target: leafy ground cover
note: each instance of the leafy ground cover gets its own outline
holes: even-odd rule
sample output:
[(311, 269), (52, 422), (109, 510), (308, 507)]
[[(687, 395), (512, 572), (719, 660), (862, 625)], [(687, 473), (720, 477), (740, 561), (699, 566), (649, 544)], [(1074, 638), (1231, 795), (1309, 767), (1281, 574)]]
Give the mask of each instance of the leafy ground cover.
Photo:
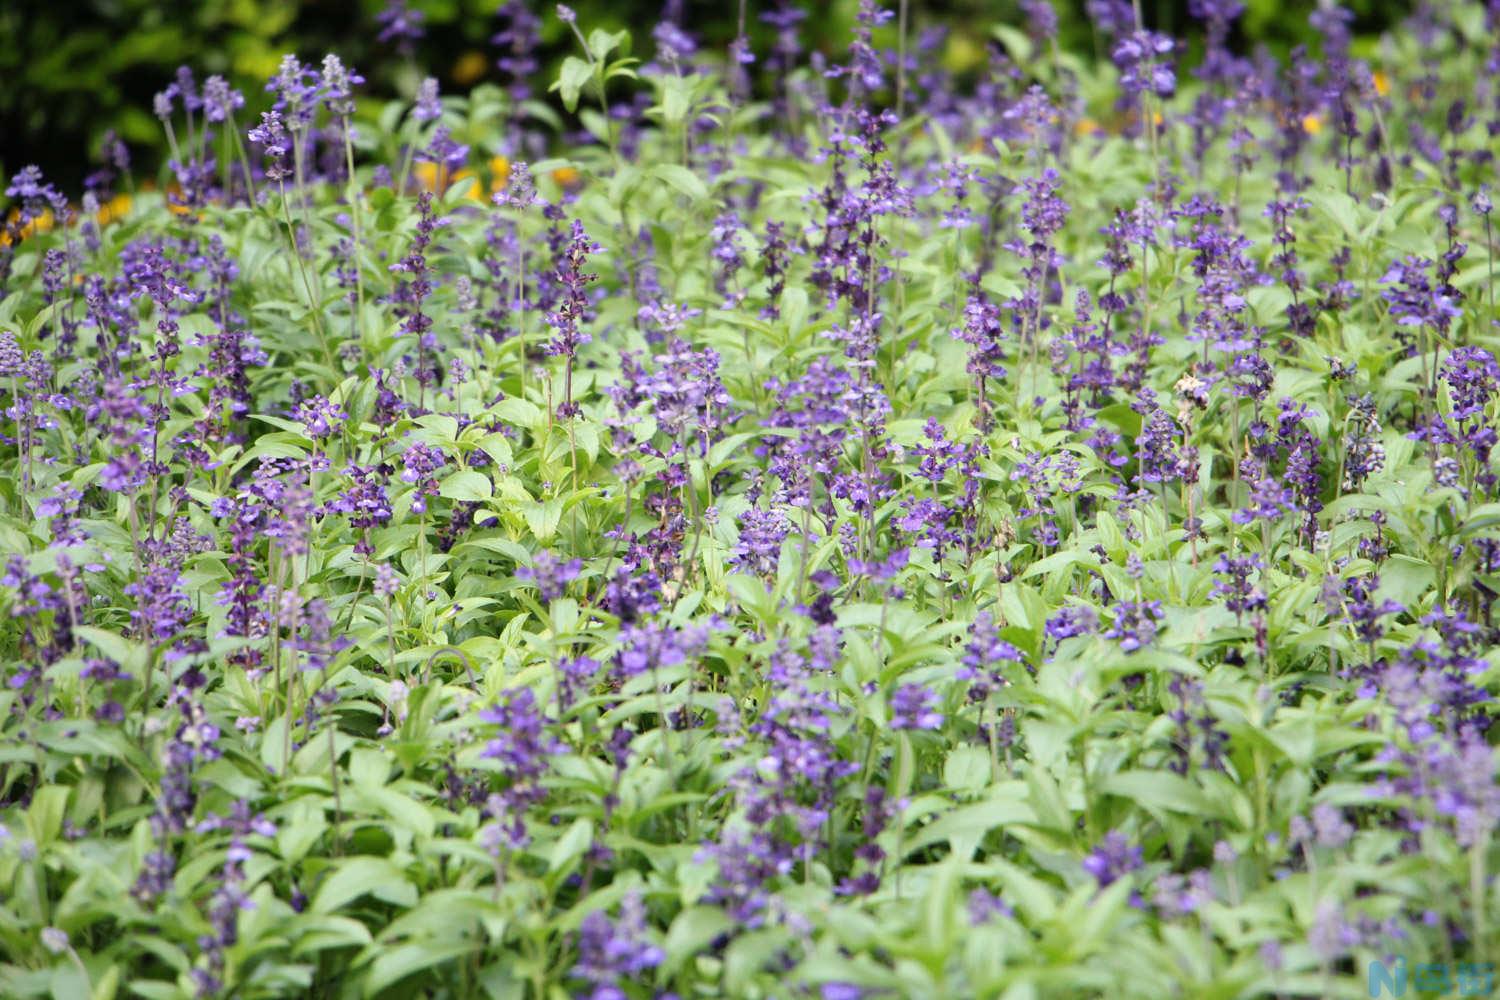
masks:
[(795, 6), (768, 10), (777, 46), (698, 52), (688, 26), (664, 20), (647, 43), (569, 22), (579, 45), (551, 89), (527, 76), (537, 17), (513, 1), (498, 45), (510, 86), (381, 103), (338, 58), (284, 61), (263, 102), (182, 70), (154, 107), (175, 152), (170, 185), (153, 191), (113, 145), (76, 204), (30, 168), (10, 177), (0, 270), (0, 373), (5, 391), (0, 735), (0, 993), (8, 997), (1147, 997), (1364, 996), (1372, 960), (1483, 996), (1496, 953), (1493, 605), (1500, 588), (1495, 284), (1489, 182), (1500, 119), (1500, 12), (1471, 3), (1431, 4), (1379, 44), (1355, 45), (1337, 6), (1313, 13), (1322, 48), (1282, 64), (1228, 49), (1238, 3), (1203, 0), (1191, 40), (1144, 31), (1127, 4), (1091, 4), (1103, 62), (1059, 49), (1045, 2), (997, 38), (979, 79), (949, 79), (936, 35), (868, 3), (846, 54), (802, 53)]

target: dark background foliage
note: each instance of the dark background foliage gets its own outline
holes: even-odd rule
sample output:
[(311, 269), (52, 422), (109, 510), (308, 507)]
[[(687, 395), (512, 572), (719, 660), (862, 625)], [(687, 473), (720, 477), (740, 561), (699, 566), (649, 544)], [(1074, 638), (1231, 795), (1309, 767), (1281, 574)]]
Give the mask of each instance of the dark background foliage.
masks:
[[(461, 92), (486, 79), (500, 79), (488, 41), (497, 28), (496, 0), (412, 0), (411, 7), (424, 15), (426, 35), (409, 57), (377, 41), (376, 19), (384, 0), (7, 0), (0, 8), (0, 176), (33, 162), (69, 190), (76, 189), (107, 128), (119, 132), (148, 171), (161, 160), (162, 131), (150, 113), (152, 95), (164, 87), (177, 65), (189, 65), (201, 77), (222, 73), (253, 100), (285, 51), (314, 61), (325, 51), (337, 51), (368, 78), (367, 92), (409, 96), (421, 74), (439, 74), (445, 92)], [(1000, 7), (1022, 22), (1013, 0), (913, 0), (911, 11), (914, 31), (929, 21), (955, 26), (946, 55), (958, 70), (983, 58), (985, 35), (964, 36), (962, 25), (991, 25)], [(1281, 54), (1312, 38), (1306, 19), (1314, 4), (1249, 0), (1235, 44), (1246, 51), (1262, 44)], [(586, 26), (629, 27), (637, 36), (637, 51), (649, 47), (649, 29), (663, 11), (658, 0), (582, 0), (574, 5)], [(857, 1), (839, 0), (833, 4), (809, 3), (803, 36), (809, 46), (836, 53), (847, 44)], [(684, 24), (708, 47), (722, 47), (734, 36), (737, 4), (721, 1), (681, 3)], [(1054, 0), (1060, 14), (1062, 44), (1087, 52), (1094, 43), (1082, 0)], [(1406, 2), (1352, 0), (1356, 34), (1377, 33), (1409, 8)], [(572, 45), (549, 2), (533, 5), (542, 16), (545, 51), (544, 76)], [(1182, 34), (1189, 21), (1188, 0), (1145, 0), (1145, 16), (1157, 26)], [(755, 32), (765, 33), (756, 17), (765, 0), (747, 0), (748, 18)]]

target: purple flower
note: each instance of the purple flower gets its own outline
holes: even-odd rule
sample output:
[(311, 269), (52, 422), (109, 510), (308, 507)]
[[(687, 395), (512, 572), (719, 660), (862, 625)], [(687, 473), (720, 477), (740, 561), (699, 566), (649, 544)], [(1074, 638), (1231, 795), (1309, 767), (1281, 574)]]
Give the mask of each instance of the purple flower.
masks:
[(324, 439), (339, 433), (348, 419), (348, 415), (341, 406), (322, 396), (314, 396), (300, 403), (295, 415), (298, 421), (302, 423), (310, 436), (316, 439)]
[(935, 730), (941, 727), (944, 716), (935, 710), (937, 695), (921, 684), (903, 684), (897, 688), (890, 700), (891, 714), (890, 728), (894, 729), (923, 730)]
[(1218, 557), (1214, 565), (1215, 572), (1226, 578), (1214, 582), (1213, 596), (1224, 598), (1225, 607), (1236, 614), (1237, 620), (1246, 612), (1259, 612), (1266, 608), (1268, 599), (1264, 590), (1251, 584), (1251, 575), (1263, 569), (1264, 563), (1259, 555), (1236, 557), (1225, 554)]
[(583, 271), (589, 256), (602, 252), (602, 247), (589, 239), (580, 221), (574, 219), (571, 231), (571, 240), (562, 256), (560, 264), (555, 273), (555, 279), (563, 290), (562, 301), (558, 308), (546, 316), (547, 323), (554, 329), (554, 336), (545, 349), (549, 355), (576, 358), (577, 348), (593, 339), (579, 328), (580, 323), (586, 316), (588, 308), (587, 285), (598, 277)]
[(1025, 656), (1017, 647), (1001, 638), (993, 617), (988, 611), (981, 611), (976, 616), (970, 628), (970, 638), (966, 644), (962, 661), (963, 665), (956, 674), (958, 680), (970, 680), (969, 697), (970, 701), (983, 701), (994, 687), (1003, 686), (1007, 681), (998, 669), (1001, 663), (1024, 663)]
[(517, 106), (531, 95), (529, 80), (540, 67), (536, 54), (540, 44), (541, 19), (532, 11), (526, 0), (507, 0), (495, 13), (506, 20), (508, 26), (491, 37), (491, 43), (501, 54), (496, 63), (497, 68), (511, 77), (510, 95)]
[(1062, 608), (1045, 622), (1045, 630), (1048, 636), (1057, 641), (1072, 637), (1093, 634), (1098, 630), (1098, 617), (1093, 608), (1087, 605), (1069, 605)]
[(633, 980), (665, 961), (665, 952), (646, 938), (646, 913), (639, 892), (631, 892), (621, 901), (618, 919), (612, 921), (603, 910), (595, 910), (586, 916), (579, 927), (578, 938), (579, 959), (572, 972), (594, 985), (590, 997), (594, 1000), (625, 996), (620, 985)]
[(1163, 616), (1162, 602), (1154, 600), (1133, 601), (1123, 600), (1115, 604), (1113, 621), (1110, 628), (1105, 634), (1107, 638), (1118, 639), (1122, 650), (1128, 654), (1152, 644), (1157, 630), (1156, 622)]
[(531, 567), (521, 567), (516, 570), (517, 578), (530, 581), (537, 587), (543, 600), (549, 602), (564, 596), (567, 584), (578, 577), (583, 565), (582, 560), (576, 559), (565, 562), (561, 561), (549, 550), (544, 550), (535, 556)]
[(443, 115), (443, 108), (440, 97), (438, 80), (433, 77), (426, 77), (420, 82), (414, 104), (413, 117), (418, 122), (428, 122), (438, 120)]
[(1140, 847), (1132, 845), (1122, 832), (1116, 830), (1108, 832), (1095, 848), (1081, 863), (1085, 871), (1097, 880), (1101, 888), (1111, 884), (1123, 876), (1143, 868), (1143, 853)]
[(1163, 97), (1169, 96), (1176, 90), (1176, 76), (1169, 57), (1176, 45), (1170, 36), (1149, 31), (1140, 30), (1123, 36), (1116, 44), (1111, 55), (1121, 74), (1120, 84), (1125, 93), (1136, 95), (1147, 92)]
[(1389, 312), (1399, 325), (1429, 327), (1439, 332), (1445, 332), (1452, 321), (1462, 315), (1455, 296), (1444, 287), (1435, 287), (1427, 275), (1433, 261), (1413, 256), (1408, 256), (1394, 262), (1380, 281), (1386, 286), (1381, 295), (1389, 304)]
[(776, 571), (780, 559), (782, 544), (790, 530), (790, 524), (785, 516), (777, 511), (750, 507), (739, 517), (740, 534), (732, 553), (731, 566), (761, 575), (770, 575)]
[(423, 26), (425, 15), (421, 10), (411, 10), (406, 0), (387, 0), (386, 5), (376, 17), (380, 30), (376, 40), (383, 44), (394, 42), (398, 51), (409, 56), (414, 50), (414, 44), (422, 39), (425, 33)]
[(983, 888), (973, 889), (967, 898), (967, 908), (969, 921), (972, 927), (989, 923), (997, 916), (1009, 918), (1014, 916), (1014, 909), (998, 896)]
[(248, 140), (261, 145), (263, 153), (266, 158), (265, 175), (269, 180), (280, 181), (291, 175), (286, 165), (286, 158), (291, 146), (291, 138), (286, 130), (279, 112), (275, 110), (262, 112), (260, 125), (252, 128), (247, 132)]
[(245, 100), (243, 94), (232, 88), (222, 76), (214, 75), (206, 80), (203, 87), (203, 105), (205, 119), (210, 122), (223, 122), (232, 117), (234, 112), (244, 106)]
[(407, 447), (402, 457), (404, 469), (401, 475), (402, 481), (416, 486), (411, 506), (413, 512), (421, 514), (427, 510), (426, 498), (437, 495), (438, 485), (431, 474), (446, 464), (447, 458), (441, 450), (420, 442), (414, 442)]
[(707, 626), (691, 626), (678, 629), (665, 622), (651, 621), (626, 625), (620, 632), (621, 649), (615, 659), (615, 674), (623, 679), (680, 665), (699, 653), (707, 643), (710, 633)]

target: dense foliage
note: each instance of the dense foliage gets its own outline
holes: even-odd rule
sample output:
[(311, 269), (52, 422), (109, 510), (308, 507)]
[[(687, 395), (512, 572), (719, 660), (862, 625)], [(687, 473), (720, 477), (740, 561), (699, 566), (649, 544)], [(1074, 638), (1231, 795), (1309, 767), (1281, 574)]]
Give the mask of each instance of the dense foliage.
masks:
[[(460, 95), (483, 83), (509, 80), (505, 52), (507, 20), (498, 0), (67, 0), (7, 0), (0, 9), (0, 81), (0, 174), (34, 162), (57, 184), (76, 188), (87, 174), (83, 160), (113, 133), (132, 145), (138, 168), (154, 173), (171, 153), (150, 111), (151, 97), (180, 64), (189, 61), (200, 76), (218, 74), (246, 93), (252, 113), (261, 111), (259, 90), (285, 51), (315, 57), (331, 48), (368, 78), (362, 94), (412, 94), (424, 73), (437, 77), (445, 90)], [(944, 68), (964, 78), (980, 69), (992, 20), (1020, 18), (1017, 0), (922, 0), (909, 4), (909, 37), (930, 31), (941, 34)], [(721, 49), (741, 30), (738, 5), (672, 0), (578, 0), (577, 11), (589, 28), (634, 29), (643, 37), (665, 10), (679, 21), (687, 10), (696, 43)], [(802, 45), (831, 54), (843, 49), (856, 16), (858, 0), (797, 4), (789, 0), (764, 0), (750, 5), (743, 29), (762, 52), (772, 44), (778, 28), (758, 15), (779, 7), (798, 7)], [(1318, 34), (1305, 19), (1285, 17), (1282, 0), (1246, 0), (1231, 40), (1248, 51), (1262, 44), (1283, 55), (1295, 44), (1313, 44)], [(1411, 10), (1410, 0), (1349, 0), (1356, 49)], [(1099, 37), (1084, 14), (1088, 0), (1056, 0), (1059, 46), (1099, 54)], [(575, 42), (565, 25), (550, 16), (541, 20), (530, 56), (543, 74), (552, 74)], [(1149, 0), (1142, 13), (1160, 31), (1190, 24), (1189, 0)], [(894, 24), (875, 30), (881, 44), (896, 45)], [(770, 93), (770, 78), (752, 77), (757, 94)]]
[(1500, 8), (1433, 2), (1360, 60), (1339, 7), (1314, 11), (1318, 53), (1248, 60), (1227, 48), (1240, 3), (1199, 0), (1190, 42), (1145, 30), (1128, 3), (1088, 4), (1106, 60), (1087, 65), (1052, 43), (1057, 20), (1044, 0), (1005, 26), (975, 87), (956, 88), (934, 48), (869, 1), (845, 56), (803, 55), (796, 7), (771, 11), (775, 45), (699, 49), (689, 25), (662, 21), (640, 62), (628, 37), (551, 10), (577, 42), (551, 89), (585, 129), (562, 159), (542, 159), (560, 127), (531, 58), (540, 18), (515, 0), (503, 8), (505, 85), (380, 105), (339, 57), (281, 63), (259, 116), (224, 79), (181, 70), (156, 100), (175, 183), (149, 192), (113, 143), (76, 203), (32, 168), (11, 176), (0, 256), (0, 541), (0, 995), (7, 997), (1139, 997), (1364, 996), (1370, 961), (1485, 963), (1497, 952), (1494, 601), (1500, 593), (1500, 389), (1489, 182), (1500, 118)]

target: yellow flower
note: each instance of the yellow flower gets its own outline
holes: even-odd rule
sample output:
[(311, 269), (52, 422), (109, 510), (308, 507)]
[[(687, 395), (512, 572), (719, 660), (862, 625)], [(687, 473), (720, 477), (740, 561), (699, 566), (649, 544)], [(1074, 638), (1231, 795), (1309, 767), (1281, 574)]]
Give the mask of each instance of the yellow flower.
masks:
[(132, 200), (129, 194), (116, 194), (108, 203), (100, 207), (96, 217), (97, 223), (102, 226), (124, 219), (130, 212), (132, 205)]
[(421, 189), (430, 192), (437, 193), (438, 177), (438, 168), (436, 164), (428, 161), (422, 161), (415, 164), (412, 171), (414, 178)]
[(450, 186), (462, 180), (469, 178), (475, 178), (476, 182), (468, 188), (466, 196), (469, 200), (482, 201), (481, 186), (477, 183), (477, 179), (473, 170), (465, 168), (454, 173), (450, 179)]
[(552, 179), (563, 188), (572, 189), (578, 186), (581, 182), (581, 173), (574, 167), (561, 167), (552, 172)]
[(1076, 135), (1085, 136), (1095, 134), (1101, 131), (1099, 124), (1089, 117), (1082, 117), (1075, 123), (1074, 130)]
[(1302, 120), (1302, 127), (1305, 132), (1311, 135), (1318, 135), (1322, 130), (1323, 124), (1321, 116), (1317, 114), (1307, 114)]
[[(51, 209), (45, 209), (39, 216), (29, 221), (20, 228), (18, 235), (19, 240), (25, 240), (33, 235), (51, 231), (55, 222), (55, 218)], [(9, 215), (9, 222), (13, 224), (20, 216), (19, 210), (13, 209)], [(8, 231), (0, 234), (0, 241), (5, 245), (10, 244), (10, 236)]]
[(489, 168), (491, 175), (490, 191), (494, 195), (507, 186), (511, 173), (511, 164), (506, 156), (495, 156), (490, 159)]
[(488, 63), (483, 53), (477, 50), (469, 50), (460, 55), (451, 69), (451, 76), (454, 81), (461, 86), (469, 86), (484, 76), (488, 67)]
[(183, 193), (180, 185), (173, 183), (168, 189), (167, 207), (170, 212), (179, 216), (189, 216), (193, 214), (191, 208), (177, 202)]
[(1379, 96), (1385, 96), (1389, 93), (1390, 85), (1389, 76), (1383, 71), (1377, 70), (1372, 73), (1372, 81), (1376, 91)]

